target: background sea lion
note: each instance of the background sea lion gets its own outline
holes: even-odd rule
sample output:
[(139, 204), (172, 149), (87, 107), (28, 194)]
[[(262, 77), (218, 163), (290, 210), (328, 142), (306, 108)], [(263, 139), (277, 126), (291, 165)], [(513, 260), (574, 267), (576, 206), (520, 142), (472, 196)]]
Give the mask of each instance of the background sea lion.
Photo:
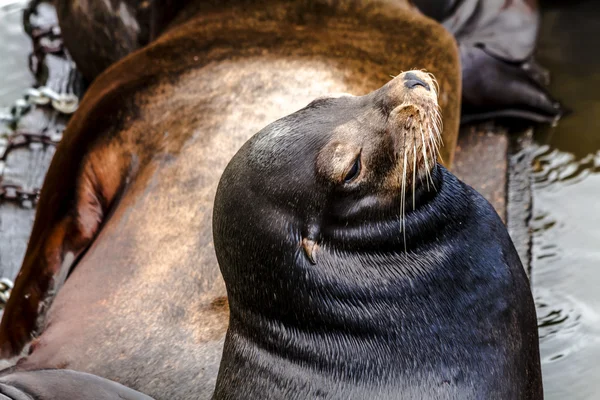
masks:
[(104, 1), (86, 0), (69, 1), (65, 0), (60, 0), (55, 2), (65, 45), (76, 63), (78, 69), (89, 83), (108, 67), (125, 56), (155, 40), (187, 0), (108, 0)]
[[(324, 1), (310, 1), (295, 0), (287, 2), (298, 4), (302, 13), (307, 5), (313, 7), (312, 12), (318, 12), (319, 7), (328, 8), (334, 3), (343, 8), (359, 8), (380, 3), (399, 6), (413, 3), (426, 15), (442, 23), (456, 38), (459, 44), (463, 78), (463, 122), (498, 117), (516, 117), (541, 122), (551, 122), (561, 116), (563, 110), (547, 91), (548, 73), (536, 63), (533, 57), (539, 24), (539, 12), (536, 0), (382, 0), (378, 2), (366, 2), (362, 0)], [(111, 64), (153, 40), (170, 26), (176, 26), (178, 22), (173, 23), (173, 18), (181, 19), (186, 17), (187, 12), (178, 13), (187, 4), (193, 4), (197, 0), (135, 0), (98, 2), (86, 0), (58, 0), (58, 13), (66, 44), (81, 72), (90, 81)], [(238, 0), (233, 2), (242, 7), (248, 1)], [(207, 3), (219, 4), (217, 1), (203, 1)], [(261, 1), (268, 8), (268, 1)]]
[(462, 122), (500, 117), (515, 117), (540, 122), (552, 122), (558, 119), (564, 111), (559, 103), (552, 98), (546, 88), (549, 83), (549, 74), (533, 59), (540, 17), (537, 0), (414, 0), (416, 5), (428, 15), (441, 22), (456, 38), (459, 43), (463, 80)]
[(397, 77), (382, 88), (366, 96), (323, 99), (266, 127), (244, 145), (225, 169), (216, 194), (213, 225), (215, 249), (226, 284), (230, 307), (230, 321), (214, 399), (221, 399), (535, 399), (543, 399), (535, 308), (528, 279), (507, 231), (494, 209), (481, 195), (435, 163), (437, 144), (434, 83), (428, 75), (415, 70)]
[(0, 399), (5, 400), (30, 400), (34, 399), (61, 400), (152, 400), (150, 397), (125, 387), (119, 384), (100, 377), (75, 371), (63, 370), (40, 370), (28, 372), (18, 372), (0, 377)]
[[(17, 364), (18, 371), (63, 368), (92, 373), (115, 381), (159, 399), (203, 399), (212, 396), (228, 322), (226, 293), (214, 253), (211, 227), (213, 199), (221, 173), (232, 156), (250, 136), (274, 120), (297, 110), (319, 96), (332, 92), (368, 93), (388, 82), (389, 76), (418, 65), (437, 75), (444, 127), (444, 139), (451, 144), (456, 137), (460, 109), (460, 76), (458, 52), (453, 38), (443, 27), (403, 4), (389, 3), (359, 7), (313, 3), (274, 2), (267, 7), (260, 3), (214, 5), (200, 2), (185, 9), (182, 18), (155, 41), (109, 68), (92, 83), (68, 126), (51, 165), (38, 204), (37, 216), (25, 258), (0, 326), (0, 344), (4, 357), (19, 353), (42, 316), (41, 334), (31, 345), (31, 353)], [(46, 312), (39, 313), (40, 305), (66, 274), (71, 273)]]

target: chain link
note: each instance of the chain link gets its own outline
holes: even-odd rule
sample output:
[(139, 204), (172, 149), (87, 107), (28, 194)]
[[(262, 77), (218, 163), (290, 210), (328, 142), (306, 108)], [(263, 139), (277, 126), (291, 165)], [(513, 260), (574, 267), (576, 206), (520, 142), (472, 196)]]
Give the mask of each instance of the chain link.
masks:
[(26, 90), (23, 98), (17, 100), (10, 109), (10, 113), (6, 114), (0, 114), (0, 120), (7, 122), (10, 124), (15, 124), (25, 115), (31, 110), (32, 106), (45, 106), (51, 104), (52, 108), (60, 113), (67, 115), (74, 113), (77, 109), (79, 104), (79, 99), (75, 94), (69, 93), (59, 93), (48, 87), (42, 86), (37, 88), (30, 88)]
[(0, 145), (0, 161), (6, 161), (9, 152), (17, 148), (27, 146), (33, 143), (40, 143), (46, 145), (57, 145), (62, 138), (62, 133), (57, 132), (53, 135), (49, 135), (44, 132), (40, 133), (24, 131), (17, 131), (9, 136), (7, 135)]
[(0, 202), (9, 202), (14, 203), (26, 208), (30, 208), (34, 207), (37, 203), (39, 197), (40, 189), (27, 189), (20, 185), (6, 184), (2, 184), (0, 187)]
[[(62, 133), (56, 133), (53, 135), (48, 135), (44, 133), (39, 133), (22, 131), (18, 131), (9, 136), (6, 136), (0, 144), (0, 167), (6, 163), (8, 155), (12, 150), (22, 147), (29, 146), (34, 143), (46, 145), (57, 145), (60, 141), (62, 137)], [(39, 198), (40, 189), (28, 189), (20, 185), (5, 183), (0, 179), (0, 204), (4, 202), (12, 202), (28, 208), (36, 205)], [(2, 175), (2, 171), (0, 171), (0, 178)]]
[(3, 308), (6, 303), (7, 303), (14, 285), (12, 281), (10, 279), (6, 278), (2, 278), (1, 280), (0, 278), (0, 308)]
[[(62, 138), (62, 132), (47, 133), (47, 128), (38, 132), (28, 131), (20, 129), (10, 133), (0, 133), (0, 203), (14, 203), (25, 208), (34, 208), (39, 198), (40, 189), (34, 188), (28, 188), (19, 184), (4, 182), (4, 169), (9, 154), (12, 150), (27, 146), (34, 148), (34, 144), (46, 146), (54, 146), (59, 143)], [(79, 101), (75, 94), (67, 93), (58, 93), (45, 85), (26, 90), (23, 97), (15, 102), (13, 106), (8, 109), (0, 111), (0, 122), (7, 122), (14, 130), (21, 119), (34, 107), (46, 107), (50, 106), (60, 114), (71, 114), (76, 111)], [(38, 83), (43, 82), (42, 76), (46, 55), (51, 54), (68, 58), (65, 52), (60, 30), (57, 26), (44, 28), (32, 26), (30, 19), (31, 15), (36, 14), (36, 8), (41, 0), (32, 0), (23, 15), (23, 25), (26, 32), (31, 38), (33, 43), (33, 51), (29, 57), (29, 67)], [(9, 298), (14, 285), (10, 279), (2, 278), (0, 282), (0, 309), (4, 308)]]
[(27, 103), (34, 105), (44, 105), (51, 104), (54, 109), (59, 112), (65, 114), (73, 114), (77, 109), (79, 101), (78, 97), (76, 95), (68, 93), (58, 93), (48, 87), (43, 86), (38, 88), (31, 88), (26, 91), (24, 98)]

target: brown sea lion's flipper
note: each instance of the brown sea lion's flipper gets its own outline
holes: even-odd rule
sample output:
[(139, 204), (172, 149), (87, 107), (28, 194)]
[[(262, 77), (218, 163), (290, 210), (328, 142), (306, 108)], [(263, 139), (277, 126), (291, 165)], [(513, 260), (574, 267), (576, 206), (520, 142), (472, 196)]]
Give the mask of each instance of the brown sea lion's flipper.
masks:
[(539, 13), (536, 0), (445, 0), (441, 1), (423, 0), (414, 0), (415, 4), (427, 15), (440, 21), (456, 38), (460, 45), (463, 80), (462, 122), (499, 117), (512, 117), (542, 122), (553, 122), (565, 112), (560, 104), (553, 99), (545, 87), (548, 83), (548, 74), (534, 62), (533, 56), (539, 23)]
[[(50, 295), (67, 275), (75, 259), (80, 256), (93, 240), (108, 214), (113, 202), (123, 185), (126, 165), (118, 148), (96, 145), (93, 150), (87, 152), (89, 136), (81, 135), (70, 135), (69, 127), (50, 166), (43, 186), (32, 232), (24, 260), (4, 312), (0, 326), (0, 357), (9, 358), (19, 354), (25, 345), (30, 341), (37, 326), (41, 308)], [(74, 120), (69, 126), (77, 125)]]
[(151, 397), (126, 387), (118, 383), (90, 374), (68, 370), (39, 370), (26, 372), (15, 372), (0, 378), (0, 400), (22, 400), (43, 399), (66, 400), (152, 400)]

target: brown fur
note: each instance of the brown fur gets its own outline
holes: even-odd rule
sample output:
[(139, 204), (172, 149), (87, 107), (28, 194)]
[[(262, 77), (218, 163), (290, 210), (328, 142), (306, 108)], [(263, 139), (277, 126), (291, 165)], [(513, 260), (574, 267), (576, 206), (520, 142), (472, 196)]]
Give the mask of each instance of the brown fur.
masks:
[(319, 2), (321, 9), (294, 2), (217, 7), (198, 2), (181, 14), (186, 16), (172, 25), (157, 41), (112, 66), (93, 83), (70, 123), (48, 172), (27, 254), (0, 327), (0, 343), (4, 357), (17, 354), (33, 332), (38, 309), (69, 252), (82, 257), (48, 310), (39, 340), (30, 356), (18, 363), (21, 369), (68, 368), (98, 374), (158, 398), (205, 398), (212, 393), (228, 318), (224, 287), (213, 250), (211, 224), (214, 195), (221, 172), (239, 147), (255, 132), (276, 119), (301, 108), (315, 98), (333, 91), (361, 95), (377, 88), (402, 71), (420, 67), (435, 74), (440, 86), (439, 101), (444, 119), (444, 161), (451, 163), (458, 127), (460, 107), (460, 75), (457, 49), (453, 38), (439, 25), (419, 14), (403, 3), (381, 2), (363, 8), (335, 7)]

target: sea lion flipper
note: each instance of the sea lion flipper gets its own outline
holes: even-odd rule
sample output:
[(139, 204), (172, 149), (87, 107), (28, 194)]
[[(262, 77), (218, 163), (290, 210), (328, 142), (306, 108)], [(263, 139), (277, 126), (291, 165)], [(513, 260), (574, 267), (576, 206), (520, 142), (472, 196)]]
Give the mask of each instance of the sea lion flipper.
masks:
[[(41, 306), (48, 296), (51, 289), (55, 289), (66, 276), (71, 267), (72, 262), (64, 262), (71, 253), (73, 261), (84, 251), (96, 235), (121, 186), (124, 163), (109, 149), (102, 148), (91, 152), (82, 159), (82, 168), (77, 168), (74, 174), (64, 173), (74, 166), (65, 164), (65, 159), (59, 159), (51, 165), (42, 192), (32, 233), (24, 260), (4, 312), (0, 326), (0, 357), (9, 358), (19, 354), (25, 345), (30, 341), (37, 324)], [(44, 192), (45, 186), (54, 192), (50, 195)]]
[[(0, 357), (9, 358), (18, 354), (31, 338), (37, 318), (39, 307), (43, 298), (48, 290), (54, 274), (61, 265), (56, 261), (60, 256), (60, 249), (55, 244), (62, 243), (69, 224), (67, 220), (63, 220), (47, 231), (47, 240), (43, 240), (33, 253), (27, 253), (4, 312), (0, 326)], [(30, 240), (30, 246), (36, 240)]]
[(0, 378), (0, 399), (20, 400), (43, 399), (68, 400), (81, 400), (85, 399), (102, 400), (152, 400), (151, 397), (104, 378), (86, 373), (68, 370), (38, 370), (25, 372), (15, 372)]
[(463, 93), (462, 122), (501, 117), (508, 117), (525, 119), (537, 122), (556, 122), (566, 111), (553, 99), (546, 88), (549, 81), (549, 74), (533, 60), (540, 18), (537, 1), (525, 0), (497, 1), (471, 0), (447, 0), (436, 2), (429, 0), (413, 0), (424, 14), (441, 22), (455, 37), (460, 46), (460, 51), (463, 76)]
[(564, 108), (553, 98), (542, 84), (548, 78), (532, 59), (522, 63), (511, 63), (495, 57), (489, 54), (482, 48), (461, 46), (461, 54), (463, 78), (463, 100), (462, 109), (463, 117), (462, 122), (499, 117), (513, 117), (527, 119), (539, 122), (553, 122), (564, 114)]

